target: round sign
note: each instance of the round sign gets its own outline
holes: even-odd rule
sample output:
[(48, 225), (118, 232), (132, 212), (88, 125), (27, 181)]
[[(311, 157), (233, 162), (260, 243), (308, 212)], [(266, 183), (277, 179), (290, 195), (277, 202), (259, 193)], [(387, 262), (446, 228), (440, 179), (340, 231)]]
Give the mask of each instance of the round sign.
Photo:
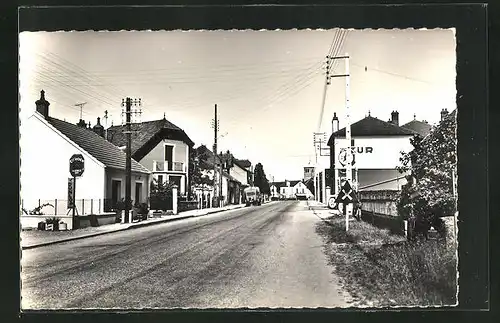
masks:
[(82, 175), (84, 171), (84, 159), (83, 155), (79, 154), (74, 154), (70, 159), (70, 174), (74, 177), (78, 177)]
[(346, 166), (348, 164), (354, 164), (354, 154), (350, 153), (350, 154), (347, 153), (347, 149), (342, 149), (340, 153), (339, 154), (339, 162), (340, 162), (342, 166)]
[(328, 206), (330, 209), (334, 209), (336, 206), (335, 200), (336, 198), (337, 197), (333, 196), (329, 198), (328, 202)]

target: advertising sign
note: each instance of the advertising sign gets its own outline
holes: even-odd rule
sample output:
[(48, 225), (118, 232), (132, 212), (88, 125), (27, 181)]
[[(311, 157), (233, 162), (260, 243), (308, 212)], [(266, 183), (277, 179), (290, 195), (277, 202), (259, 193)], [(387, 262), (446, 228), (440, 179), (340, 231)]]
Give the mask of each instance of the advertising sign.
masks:
[(74, 154), (70, 159), (70, 174), (75, 177), (77, 177), (82, 176), (82, 175), (84, 171), (84, 159), (83, 155), (79, 154)]
[(71, 209), (73, 208), (75, 203), (74, 194), (74, 179), (72, 178), (68, 178), (68, 188), (67, 209)]
[[(413, 149), (408, 136), (404, 137), (391, 137), (369, 138), (354, 138), (353, 158), (352, 163), (353, 167), (360, 169), (395, 169), (400, 163), (401, 151), (408, 152)], [(335, 140), (335, 169), (345, 169), (348, 161), (346, 157), (348, 157), (346, 153), (347, 143), (346, 139), (340, 138)]]

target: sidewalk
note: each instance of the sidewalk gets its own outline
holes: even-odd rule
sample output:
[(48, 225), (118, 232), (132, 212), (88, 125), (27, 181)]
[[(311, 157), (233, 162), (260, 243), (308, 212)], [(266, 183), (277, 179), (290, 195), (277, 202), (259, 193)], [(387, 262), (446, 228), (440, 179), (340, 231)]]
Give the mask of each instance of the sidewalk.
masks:
[(246, 206), (243, 204), (233, 205), (220, 208), (199, 209), (183, 212), (177, 215), (165, 215), (158, 218), (150, 218), (144, 221), (129, 223), (118, 223), (100, 226), (98, 227), (89, 227), (81, 229), (65, 231), (41, 231), (35, 230), (25, 231), (21, 231), (20, 235), (21, 239), (21, 246), (23, 250), (30, 249), (47, 245), (86, 238), (124, 230), (137, 228), (162, 223), (189, 218), (231, 210), (238, 209)]
[(341, 214), (341, 212), (335, 209), (329, 209), (327, 205), (318, 201), (312, 200), (307, 200), (307, 204), (310, 211), (311, 209), (315, 215), (323, 219), (327, 218), (334, 215), (338, 215), (337, 216)]

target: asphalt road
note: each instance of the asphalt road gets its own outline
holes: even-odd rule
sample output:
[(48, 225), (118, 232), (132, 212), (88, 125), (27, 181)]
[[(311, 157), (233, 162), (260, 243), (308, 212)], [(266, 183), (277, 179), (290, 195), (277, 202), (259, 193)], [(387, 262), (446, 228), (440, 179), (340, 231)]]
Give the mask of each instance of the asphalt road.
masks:
[(125, 231), (23, 251), (22, 266), (22, 308), (26, 309), (153, 308), (225, 308), (289, 307), (348, 307), (349, 296), (342, 291), (323, 252), (323, 241), (316, 233), (314, 227), (318, 219), (303, 201), (286, 201), (251, 207), (195, 218)]

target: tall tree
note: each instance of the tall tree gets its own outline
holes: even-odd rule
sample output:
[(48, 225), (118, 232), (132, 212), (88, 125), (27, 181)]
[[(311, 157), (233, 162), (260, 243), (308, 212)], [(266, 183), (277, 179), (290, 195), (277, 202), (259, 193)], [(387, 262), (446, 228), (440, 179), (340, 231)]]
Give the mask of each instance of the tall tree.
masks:
[(456, 172), (456, 119), (454, 115), (448, 115), (425, 139), (418, 135), (411, 139), (411, 143), (414, 149), (407, 153), (402, 153), (400, 160), (402, 165), (398, 168), (401, 173), (408, 173), (407, 178), (408, 182), (402, 189), (401, 195), (398, 201), (398, 211), (403, 217), (408, 217), (411, 211), (416, 216), (432, 222), (437, 216), (455, 213), (455, 197), (453, 193), (453, 177)]
[(257, 186), (263, 194), (270, 194), (270, 187), (269, 182), (264, 171), (263, 166), (261, 163), (257, 163), (255, 167), (254, 172), (254, 186)]
[(190, 177), (191, 191), (195, 186), (204, 185), (212, 185), (213, 183), (209, 176), (203, 174), (204, 171), (213, 171), (213, 169), (208, 162), (208, 160), (210, 157), (209, 150), (203, 145), (195, 149), (190, 149), (189, 154), (189, 173)]

